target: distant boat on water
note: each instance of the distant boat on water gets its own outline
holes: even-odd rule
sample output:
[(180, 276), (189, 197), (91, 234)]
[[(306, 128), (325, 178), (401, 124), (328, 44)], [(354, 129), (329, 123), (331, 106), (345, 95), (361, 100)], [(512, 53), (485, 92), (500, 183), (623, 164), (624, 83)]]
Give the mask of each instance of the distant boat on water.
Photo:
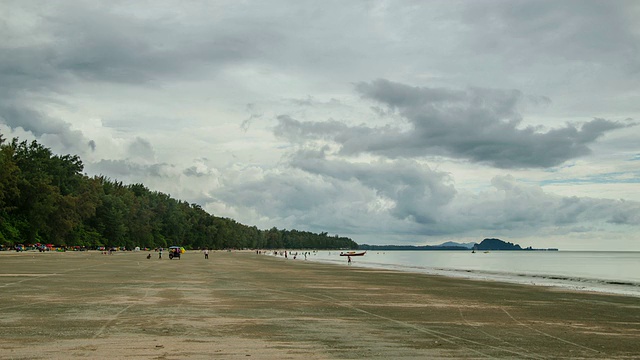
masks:
[(348, 251), (350, 252), (342, 252), (341, 251), (340, 256), (362, 256), (366, 254), (366, 251), (362, 252)]

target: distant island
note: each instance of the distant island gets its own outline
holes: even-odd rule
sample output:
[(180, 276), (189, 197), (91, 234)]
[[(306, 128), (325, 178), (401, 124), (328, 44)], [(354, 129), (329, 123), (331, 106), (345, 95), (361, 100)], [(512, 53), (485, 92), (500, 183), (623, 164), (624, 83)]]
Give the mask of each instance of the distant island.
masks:
[[(477, 244), (474, 248), (477, 250), (507, 250), (511, 251), (516, 250), (524, 250), (520, 245), (511, 243), (512, 242), (506, 242), (499, 239), (492, 238), (488, 238), (483, 240), (480, 244)], [(531, 250), (531, 247), (526, 249)]]
[(481, 243), (476, 245), (473, 249), (486, 251), (491, 250), (504, 250), (511, 251), (515, 250), (534, 251), (558, 251), (558, 248), (536, 249), (529, 247), (523, 248), (519, 245), (493, 238), (486, 238)]
[(493, 250), (508, 251), (558, 251), (558, 248), (539, 249), (535, 249), (531, 247), (522, 248), (520, 245), (494, 238), (487, 238), (478, 243), (463, 243), (447, 242), (440, 245), (425, 245), (421, 246), (411, 245), (374, 245), (364, 244), (357, 246), (361, 250), (370, 250), (374, 251), (387, 250), (402, 250), (425, 251), (452, 250), (467, 250), (489, 251)]

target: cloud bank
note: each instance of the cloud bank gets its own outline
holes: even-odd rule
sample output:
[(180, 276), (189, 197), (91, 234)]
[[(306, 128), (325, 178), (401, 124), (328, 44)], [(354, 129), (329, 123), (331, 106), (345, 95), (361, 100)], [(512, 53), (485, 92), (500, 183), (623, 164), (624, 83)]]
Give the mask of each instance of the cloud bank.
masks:
[(637, 235), (640, 169), (637, 120), (640, 116), (640, 26), (640, 6), (634, 1), (441, 1), (423, 2), (345, 1), (196, 2), (154, 1), (152, 8), (143, 2), (64, 2), (0, 1), (0, 131), (4, 136), (38, 140), (58, 153), (80, 154), (89, 175), (103, 175), (129, 183), (140, 183), (201, 206), (210, 212), (264, 228), (276, 227), (328, 232), (351, 236), (358, 242), (431, 244), (449, 240), (476, 241), (487, 235), (531, 242), (522, 245), (599, 249), (611, 247), (640, 250)]
[(520, 127), (523, 119), (517, 108), (523, 97), (519, 91), (472, 88), (464, 91), (436, 88), (414, 87), (382, 79), (371, 82), (357, 84), (356, 89), (364, 98), (373, 100), (387, 107), (389, 111), (397, 112), (411, 125), (407, 130), (392, 126), (370, 127), (366, 125), (348, 126), (338, 121), (312, 122), (302, 122), (287, 116), (280, 116), (275, 134), (294, 141), (303, 138), (327, 139), (340, 145), (340, 153), (348, 156), (369, 153), (390, 158), (405, 157), (447, 156), (485, 164), (500, 168), (545, 168), (559, 165), (565, 162), (591, 153), (589, 146), (608, 131), (634, 125), (636, 123), (624, 123), (598, 118), (585, 122), (580, 126), (568, 124), (561, 128), (545, 130), (535, 126)]

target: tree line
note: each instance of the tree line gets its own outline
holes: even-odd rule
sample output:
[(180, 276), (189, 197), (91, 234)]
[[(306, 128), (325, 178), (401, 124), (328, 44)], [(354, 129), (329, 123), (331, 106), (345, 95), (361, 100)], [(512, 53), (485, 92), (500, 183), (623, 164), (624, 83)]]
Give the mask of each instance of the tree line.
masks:
[(207, 248), (212, 249), (248, 248), (257, 249), (355, 249), (359, 246), (349, 238), (329, 235), (324, 232), (319, 234), (303, 231), (272, 228), (265, 230), (239, 223), (232, 219), (214, 216), (208, 213), (198, 205), (175, 199), (164, 193), (150, 190), (142, 184), (126, 184), (101, 176), (90, 177), (83, 174), (84, 165), (77, 155), (57, 155), (37, 142), (20, 141), (16, 138), (9, 142), (0, 135), (0, 246), (13, 246), (19, 244), (52, 244), (62, 246), (101, 247), (152, 248), (174, 246), (182, 246), (189, 249)]

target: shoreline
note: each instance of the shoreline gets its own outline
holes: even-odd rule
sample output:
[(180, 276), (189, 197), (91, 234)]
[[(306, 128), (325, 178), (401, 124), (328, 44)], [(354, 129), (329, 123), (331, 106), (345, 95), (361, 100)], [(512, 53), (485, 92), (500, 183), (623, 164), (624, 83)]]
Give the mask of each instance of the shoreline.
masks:
[[(432, 276), (438, 276), (475, 281), (484, 281), (547, 288), (557, 288), (562, 290), (609, 295), (624, 296), (640, 298), (640, 283), (582, 277), (565, 277), (560, 275), (544, 274), (506, 273), (497, 271), (456, 269), (434, 268), (414, 266), (404, 266), (396, 264), (368, 263), (359, 263), (354, 260), (351, 266), (366, 269), (390, 270), (410, 274), (422, 274)], [(0, 251), (0, 256), (23, 256), (31, 254), (87, 253), (96, 254), (102, 254), (97, 250), (58, 252), (54, 251), (42, 253), (32, 250), (22, 252), (8, 251)], [(324, 259), (315, 259), (312, 255), (306, 261), (338, 266), (343, 266), (343, 261)], [(209, 250), (213, 253), (241, 253), (256, 254), (256, 250)], [(273, 254), (273, 250), (263, 250), (260, 256), (269, 256), (285, 260), (282, 256)], [(142, 249), (141, 251), (121, 251), (120, 254), (126, 254), (145, 253)], [(200, 254), (201, 250), (188, 250), (187, 253)], [(335, 250), (316, 250), (317, 252), (338, 252)], [(157, 252), (151, 250), (146, 253), (151, 253), (152, 257), (157, 256)], [(601, 251), (576, 251), (580, 253), (588, 252), (601, 253)], [(290, 262), (303, 260), (302, 256), (296, 260), (289, 258)], [(400, 251), (400, 252), (409, 250), (389, 250), (389, 252)], [(303, 252), (303, 250), (291, 250), (290, 252)], [(616, 250), (611, 253), (621, 253)]]
[(146, 258), (147, 251), (102, 255), (97, 252), (37, 253), (20, 253), (16, 256), (0, 256), (0, 307), (4, 316), (0, 319), (0, 359), (25, 358), (69, 359), (78, 358), (134, 359), (180, 358), (271, 359), (396, 359), (559, 358), (626, 359), (640, 356), (640, 307), (636, 297), (569, 291), (553, 288), (484, 281), (328, 264), (312, 261), (292, 261), (248, 251), (213, 251), (207, 261), (199, 251), (189, 251), (179, 260)]
[[(547, 287), (555, 287), (572, 291), (579, 291), (628, 296), (640, 297), (640, 281), (636, 279), (622, 279), (618, 277), (614, 279), (591, 277), (576, 274), (566, 275), (559, 273), (533, 273), (529, 271), (506, 271), (471, 268), (464, 268), (403, 264), (396, 262), (387, 262), (382, 258), (372, 261), (354, 261), (352, 266), (376, 269), (390, 269), (403, 272), (424, 274), (483, 281), (493, 281)], [(323, 263), (341, 265), (342, 261), (332, 258), (311, 256), (309, 260)], [(396, 251), (391, 251), (372, 254), (372, 256), (392, 253)], [(513, 251), (503, 251), (502, 254), (509, 254)], [(424, 251), (414, 251), (415, 255)], [(450, 251), (457, 256), (458, 251)], [(399, 252), (404, 252), (405, 250), (396, 250)], [(592, 252), (599, 254), (603, 252)]]

